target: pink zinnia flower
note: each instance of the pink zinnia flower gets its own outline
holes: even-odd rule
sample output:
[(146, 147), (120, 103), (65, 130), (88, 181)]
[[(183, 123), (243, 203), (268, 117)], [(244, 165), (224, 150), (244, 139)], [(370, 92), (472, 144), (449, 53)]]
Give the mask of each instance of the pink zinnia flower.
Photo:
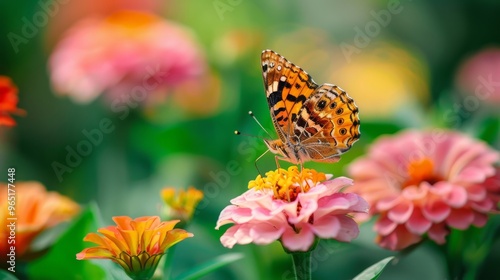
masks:
[(266, 177), (259, 176), (253, 181), (248, 182), (250, 190), (231, 200), (232, 205), (226, 207), (221, 213), (216, 228), (229, 223), (234, 224), (223, 235), (220, 240), (225, 247), (231, 248), (236, 244), (246, 244), (253, 243), (261, 245), (279, 240), (287, 251), (306, 251), (310, 250), (316, 238), (333, 239), (348, 242), (357, 237), (359, 233), (358, 224), (347, 214), (352, 213), (364, 212), (368, 211), (366, 201), (356, 194), (339, 192), (344, 188), (353, 184), (350, 178), (341, 177), (326, 181), (332, 177), (308, 168), (299, 173), (297, 167), (293, 166), (286, 170), (280, 169), (266, 173)]
[(456, 79), (456, 83), (460, 89), (470, 94), (476, 99), (463, 101), (472, 106), (479, 101), (486, 103), (500, 104), (500, 48), (488, 48), (475, 54), (464, 62), (459, 69)]
[(355, 181), (352, 191), (361, 195), (370, 203), (370, 215), (379, 214), (374, 230), (378, 233), (377, 241), (380, 246), (393, 250), (400, 250), (421, 241), (425, 236), (439, 244), (443, 244), (450, 228), (465, 230), (471, 226), (481, 227), (485, 225), (488, 213), (497, 209), (500, 198), (500, 180), (493, 180), (498, 171), (493, 165), (499, 158), (499, 153), (489, 148), (486, 144), (455, 132), (438, 130), (427, 132), (407, 131), (394, 136), (382, 138), (372, 146), (367, 156), (352, 163), (349, 170)]
[(206, 74), (206, 63), (200, 47), (190, 30), (177, 24), (165, 20), (152, 14), (129, 11), (122, 11), (105, 18), (94, 17), (82, 20), (70, 28), (54, 50), (50, 58), (50, 68), (52, 83), (56, 92), (69, 95), (77, 102), (90, 102), (103, 92), (108, 92), (110, 98), (119, 98), (128, 104), (132, 98), (134, 103), (144, 100), (146, 95), (152, 92), (161, 92), (183, 84), (189, 81), (196, 82)]

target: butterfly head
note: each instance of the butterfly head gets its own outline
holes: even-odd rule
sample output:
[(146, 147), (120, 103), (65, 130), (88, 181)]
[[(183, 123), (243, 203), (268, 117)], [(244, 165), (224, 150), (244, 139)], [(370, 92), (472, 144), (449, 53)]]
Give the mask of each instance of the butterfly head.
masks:
[(283, 160), (288, 161), (294, 164), (301, 162), (299, 159), (300, 157), (301, 156), (294, 151), (293, 152), (293, 148), (286, 145), (284, 143), (281, 139), (272, 140), (268, 139), (264, 139), (264, 141), (270, 151), (275, 154), (281, 156), (280, 159)]
[(281, 139), (272, 140), (270, 139), (264, 139), (264, 142), (267, 146), (270, 151), (275, 154), (281, 154), (282, 156), (283, 152), (282, 152), (284, 149), (284, 145)]

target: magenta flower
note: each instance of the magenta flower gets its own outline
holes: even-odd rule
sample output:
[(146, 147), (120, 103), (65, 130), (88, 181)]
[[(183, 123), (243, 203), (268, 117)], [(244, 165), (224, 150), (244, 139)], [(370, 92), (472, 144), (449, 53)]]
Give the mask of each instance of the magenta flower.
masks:
[(231, 200), (232, 205), (227, 206), (221, 213), (215, 229), (219, 229), (223, 225), (230, 223), (234, 224), (224, 233), (220, 240), (225, 247), (231, 248), (236, 244), (247, 244), (252, 243), (263, 245), (279, 240), (287, 251), (306, 251), (311, 250), (316, 238), (331, 239), (348, 242), (357, 237), (359, 233), (358, 224), (347, 214), (364, 212), (368, 211), (366, 201), (356, 194), (339, 192), (344, 188), (353, 184), (350, 178), (341, 177), (326, 181), (332, 175), (326, 175), (310, 169), (304, 169), (301, 174), (296, 167), (292, 166), (287, 170), (281, 169), (274, 171), (267, 172), (265, 177), (258, 176), (255, 180), (249, 182), (249, 190), (243, 194)]
[(500, 180), (498, 180), (498, 171), (493, 165), (499, 158), (499, 153), (489, 148), (486, 144), (456, 132), (436, 131), (427, 132), (407, 131), (391, 137), (383, 137), (372, 146), (367, 156), (352, 163), (349, 170), (354, 179), (355, 183), (351, 190), (363, 196), (370, 204), (370, 215), (379, 215), (374, 228), (378, 235), (377, 240), (380, 246), (393, 250), (400, 250), (419, 242), (426, 237), (440, 244), (444, 243), (450, 227), (463, 230), (473, 225), (477, 227), (484, 226), (488, 218), (487, 214), (497, 209), (500, 198)]
[(108, 98), (128, 103), (143, 101), (150, 92), (163, 92), (189, 82), (194, 83), (205, 82), (206, 64), (202, 51), (189, 29), (165, 20), (152, 14), (129, 11), (122, 11), (105, 18), (87, 18), (77, 23), (67, 31), (51, 55), (49, 65), (53, 87), (58, 94), (68, 95), (78, 102), (90, 102), (103, 92), (108, 92)]

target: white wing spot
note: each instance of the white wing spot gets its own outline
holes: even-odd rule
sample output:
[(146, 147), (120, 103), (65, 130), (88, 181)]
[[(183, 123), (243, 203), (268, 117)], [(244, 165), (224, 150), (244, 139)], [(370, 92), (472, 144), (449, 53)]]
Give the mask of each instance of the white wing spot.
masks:
[(280, 81), (285, 82), (287, 78), (286, 76), (281, 76), (280, 79)]
[(271, 62), (269, 66), (271, 67), (269, 68), (273, 68), (275, 64), (273, 63), (275, 62)]
[(282, 68), (281, 65), (278, 65), (277, 68), (278, 71), (281, 71)]
[(274, 92), (278, 90), (278, 81), (274, 81), (272, 84), (272, 91), (270, 92)]

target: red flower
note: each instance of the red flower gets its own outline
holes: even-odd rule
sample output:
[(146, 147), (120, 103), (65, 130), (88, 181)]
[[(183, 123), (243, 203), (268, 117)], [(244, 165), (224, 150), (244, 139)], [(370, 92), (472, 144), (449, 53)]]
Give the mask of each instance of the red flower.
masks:
[(18, 114), (16, 115), (24, 114), (24, 110), (17, 108), (18, 98), (17, 93), (18, 95), (18, 90), (16, 86), (12, 83), (11, 79), (5, 76), (0, 76), (0, 125), (8, 126), (12, 126), (16, 125), (15, 120), (9, 114)]

